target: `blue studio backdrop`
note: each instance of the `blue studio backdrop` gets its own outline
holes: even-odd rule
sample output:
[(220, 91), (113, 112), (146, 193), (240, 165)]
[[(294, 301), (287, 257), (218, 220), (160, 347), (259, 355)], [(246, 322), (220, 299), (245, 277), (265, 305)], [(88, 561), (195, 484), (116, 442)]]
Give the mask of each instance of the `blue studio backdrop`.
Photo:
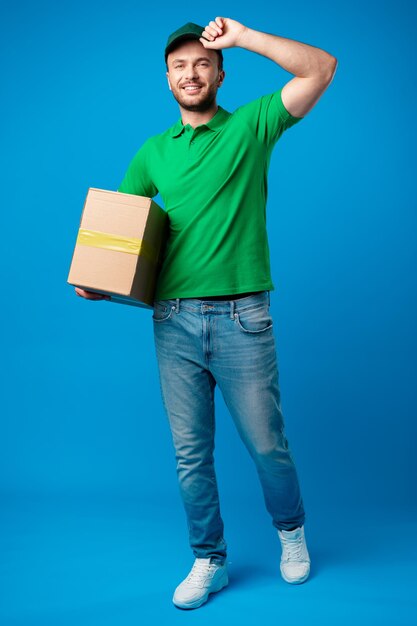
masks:
[[(256, 470), (233, 425), (220, 393), (216, 390), (216, 467), (236, 594), (231, 587), (189, 617), (194, 620), (238, 618), (241, 624), (269, 618), (278, 610), (300, 624), (393, 624), (413, 624), (417, 613), (410, 589), (416, 578), (416, 491), (417, 325), (415, 145), (416, 8), (411, 1), (283, 3), (227, 1), (214, 4), (75, 1), (70, 3), (18, 2), (0, 8), (1, 116), (3, 356), (0, 479), (2, 522), (0, 616), (5, 624), (146, 624), (153, 617), (162, 624), (182, 622), (186, 617), (170, 605), (171, 592), (192, 565), (186, 523), (177, 485), (173, 444), (161, 399), (150, 310), (78, 298), (66, 282), (87, 188), (117, 189), (134, 154), (149, 136), (163, 131), (179, 118), (178, 106), (167, 86), (163, 53), (168, 34), (189, 20), (204, 25), (218, 15), (234, 18), (248, 26), (320, 47), (337, 57), (339, 66), (332, 84), (306, 118), (283, 134), (275, 148), (270, 167), (267, 219), (274, 289), (271, 299), (287, 434), (298, 468), (307, 514), (306, 530), (313, 563), (312, 581), (296, 589), (279, 582), (279, 544), (263, 501)], [(266, 58), (241, 49), (224, 50), (226, 78), (217, 100), (228, 111), (284, 85), (292, 76)]]

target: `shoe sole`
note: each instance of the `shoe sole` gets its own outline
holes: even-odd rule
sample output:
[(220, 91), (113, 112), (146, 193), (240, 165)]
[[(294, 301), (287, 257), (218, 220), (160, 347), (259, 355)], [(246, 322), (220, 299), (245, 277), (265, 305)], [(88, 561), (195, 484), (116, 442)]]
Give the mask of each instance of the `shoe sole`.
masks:
[(284, 580), (285, 581), (290, 584), (301, 584), (305, 582), (308, 579), (310, 572), (306, 572), (308, 573), (303, 577), (299, 579), (288, 579), (282, 571), (281, 569), (281, 575)]
[(217, 588), (210, 589), (203, 597), (190, 603), (184, 603), (178, 602), (173, 599), (173, 604), (179, 608), (188, 609), (198, 608), (207, 601), (210, 594), (215, 593), (221, 590), (228, 585), (228, 577), (221, 579), (218, 584)]

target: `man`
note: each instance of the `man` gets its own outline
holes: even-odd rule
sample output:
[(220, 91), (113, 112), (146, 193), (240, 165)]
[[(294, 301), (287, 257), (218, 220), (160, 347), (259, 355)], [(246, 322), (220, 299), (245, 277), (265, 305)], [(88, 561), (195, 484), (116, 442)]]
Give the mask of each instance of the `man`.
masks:
[[(312, 109), (331, 82), (337, 67), (337, 59), (319, 48), (251, 29), (230, 18), (217, 17), (204, 28), (190, 22), (169, 36), (165, 52), (168, 85), (180, 107), (181, 118), (168, 130), (147, 140), (132, 160), (118, 191), (153, 197), (160, 191), (170, 222), (170, 234), (156, 290), (153, 317), (154, 337), (163, 399), (175, 445), (179, 486), (187, 518), (190, 545), (196, 558), (190, 572), (176, 589), (172, 600), (179, 608), (196, 608), (228, 584), (227, 558), (214, 464), (214, 388), (218, 384), (241, 437), (255, 463), (267, 507), (282, 545), (280, 571), (288, 583), (303, 583), (311, 570), (304, 532), (305, 514), (296, 470), (285, 434), (281, 407), (273, 323), (270, 311), (270, 290), (275, 289), (271, 280), (266, 225), (267, 174), (272, 149), (283, 132), (299, 121)], [(225, 78), (222, 49), (237, 46), (265, 56), (296, 76), (280, 90), (244, 105), (231, 114), (216, 104), (217, 92)], [(76, 288), (78, 294), (93, 300), (103, 297)]]

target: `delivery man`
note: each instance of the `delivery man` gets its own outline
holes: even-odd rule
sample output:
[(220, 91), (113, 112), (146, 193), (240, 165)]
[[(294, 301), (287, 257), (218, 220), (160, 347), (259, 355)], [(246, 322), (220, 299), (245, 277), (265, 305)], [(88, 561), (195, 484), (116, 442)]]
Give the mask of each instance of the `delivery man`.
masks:
[[(304, 532), (305, 513), (296, 470), (285, 433), (281, 408), (276, 350), (270, 306), (271, 277), (266, 222), (267, 174), (272, 150), (283, 132), (304, 118), (332, 82), (338, 60), (322, 49), (282, 37), (257, 31), (229, 18), (217, 17), (204, 28), (189, 22), (169, 36), (165, 51), (168, 85), (179, 106), (181, 118), (165, 132), (149, 138), (134, 156), (118, 191), (150, 197), (160, 193), (169, 217), (170, 232), (156, 288), (153, 316), (154, 336), (163, 403), (168, 416), (176, 455), (179, 486), (188, 524), (189, 540), (195, 559), (189, 575), (176, 587), (172, 602), (180, 608), (195, 608), (207, 601), (209, 595), (228, 585), (227, 556), (214, 464), (214, 391), (217, 383), (240, 436), (255, 464), (268, 510), (282, 546), (280, 571), (288, 583), (303, 583), (311, 570)], [(217, 92), (225, 79), (222, 48), (239, 47), (263, 55), (294, 75), (283, 87), (229, 112), (217, 104)], [(76, 287), (77, 295), (96, 300), (104, 297)]]

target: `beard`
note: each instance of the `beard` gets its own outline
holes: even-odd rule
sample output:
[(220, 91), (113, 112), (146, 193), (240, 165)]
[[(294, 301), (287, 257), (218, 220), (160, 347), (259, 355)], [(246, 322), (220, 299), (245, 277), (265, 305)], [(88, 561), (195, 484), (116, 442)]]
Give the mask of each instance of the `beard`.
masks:
[(204, 98), (195, 103), (190, 103), (189, 101), (182, 97), (182, 89), (176, 90), (172, 90), (172, 94), (179, 105), (184, 109), (188, 111), (197, 112), (204, 112), (210, 109), (213, 105), (216, 99), (217, 93), (217, 85), (211, 85), (207, 93)]

